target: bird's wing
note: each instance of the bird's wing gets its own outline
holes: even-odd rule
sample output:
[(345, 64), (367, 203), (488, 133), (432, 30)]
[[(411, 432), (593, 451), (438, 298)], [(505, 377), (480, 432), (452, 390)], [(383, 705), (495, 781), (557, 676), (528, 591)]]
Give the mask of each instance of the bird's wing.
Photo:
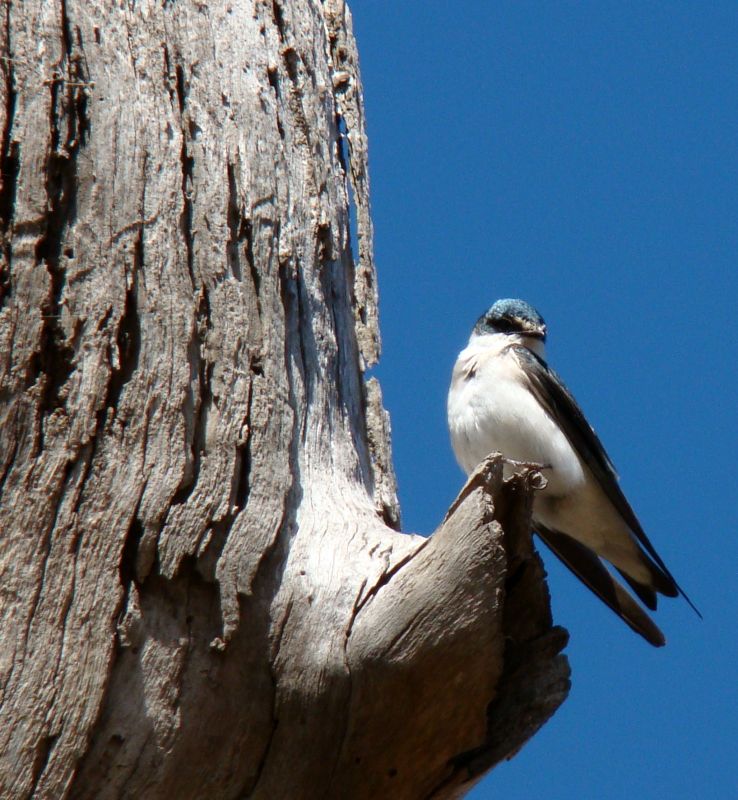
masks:
[(648, 642), (657, 647), (665, 645), (665, 639), (661, 631), (624, 588), (612, 576), (594, 552), (573, 538), (560, 532), (538, 526), (538, 534), (557, 557), (595, 594), (635, 631), (645, 638)]
[(595, 478), (608, 498), (645, 551), (654, 562), (655, 589), (668, 596), (675, 596), (680, 593), (692, 604), (680, 588), (643, 530), (631, 507), (620, 488), (615, 470), (598, 437), (587, 421), (576, 401), (556, 373), (539, 357), (529, 349), (520, 345), (510, 346), (526, 377), (529, 387), (543, 407), (560, 426), (574, 448)]

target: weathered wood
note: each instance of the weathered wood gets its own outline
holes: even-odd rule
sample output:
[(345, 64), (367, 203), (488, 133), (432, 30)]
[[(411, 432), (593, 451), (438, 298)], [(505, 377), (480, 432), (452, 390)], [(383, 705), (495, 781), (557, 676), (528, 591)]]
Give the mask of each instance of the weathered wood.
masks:
[[(2, 4), (0, 256), (0, 788), (3, 798), (163, 798), (451, 796), (522, 744), (563, 700), (568, 672), (560, 635), (553, 633), (540, 563), (530, 551), (528, 489), (523, 476), (504, 486), (494, 459), (470, 480), (460, 503), (431, 540), (400, 533), (387, 419), (377, 382), (362, 375), (380, 353), (362, 95), (350, 17), (342, 0), (117, 3), (112, 0), (25, 0)], [(511, 584), (511, 561), (525, 565), (524, 580)], [(357, 228), (351, 232), (349, 184)]]

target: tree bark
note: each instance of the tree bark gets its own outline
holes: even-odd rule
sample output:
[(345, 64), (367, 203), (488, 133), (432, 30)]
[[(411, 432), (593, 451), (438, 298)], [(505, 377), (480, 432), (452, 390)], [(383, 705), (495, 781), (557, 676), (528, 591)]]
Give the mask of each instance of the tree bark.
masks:
[(499, 457), (483, 463), (431, 539), (400, 533), (387, 419), (377, 382), (363, 377), (380, 352), (362, 95), (350, 16), (342, 0), (232, 0), (228, 2), (114, 2), (110, 0), (4, 0), (0, 19), (2, 168), (0, 192), (0, 783), (3, 798), (407, 798), (459, 796), (493, 764), (512, 755), (562, 703), (569, 685), (564, 632), (552, 626), (542, 568), (530, 542), (529, 513), (534, 472), (503, 481)]

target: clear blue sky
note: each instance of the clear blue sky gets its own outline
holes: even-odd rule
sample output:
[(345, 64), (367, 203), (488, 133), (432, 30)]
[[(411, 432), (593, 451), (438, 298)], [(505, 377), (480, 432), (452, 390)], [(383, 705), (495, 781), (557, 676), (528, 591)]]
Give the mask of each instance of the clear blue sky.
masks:
[(669, 641), (665, 649), (652, 649), (618, 620), (545, 552), (556, 622), (569, 628), (573, 685), (569, 700), (515, 759), (490, 774), (470, 796), (481, 798), (732, 800), (738, 796), (737, 486), (738, 118), (738, 4), (734, 2), (453, 2), (352, 0), (367, 106), (374, 222), (384, 352), (378, 373), (391, 417), (405, 531), (432, 532), (464, 480), (449, 447), (444, 406), (450, 370), (476, 319), (497, 297), (522, 297), (537, 306), (549, 325), (548, 358), (578, 398), (620, 472), (622, 484), (653, 543), (705, 616), (701, 623), (682, 600), (666, 600), (656, 616)]

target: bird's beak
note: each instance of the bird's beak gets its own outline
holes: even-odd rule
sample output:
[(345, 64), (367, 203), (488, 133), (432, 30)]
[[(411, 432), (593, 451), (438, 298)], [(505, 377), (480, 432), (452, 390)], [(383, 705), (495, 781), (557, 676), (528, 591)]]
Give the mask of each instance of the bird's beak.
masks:
[(545, 342), (547, 330), (545, 325), (538, 327), (531, 331), (528, 335), (541, 340)]

